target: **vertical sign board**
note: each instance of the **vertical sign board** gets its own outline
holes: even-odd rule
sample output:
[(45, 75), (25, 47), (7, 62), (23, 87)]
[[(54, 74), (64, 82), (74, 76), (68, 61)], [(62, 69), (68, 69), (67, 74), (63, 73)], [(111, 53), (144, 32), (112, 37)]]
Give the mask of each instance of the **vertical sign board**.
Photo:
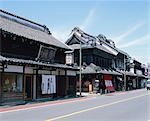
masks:
[(41, 86), (42, 94), (51, 94), (56, 93), (56, 79), (55, 75), (42, 75), (42, 81)]
[(73, 55), (71, 54), (66, 54), (66, 64), (73, 64)]
[(114, 91), (114, 88), (112, 82), (112, 76), (110, 75), (104, 75), (104, 78), (106, 89), (110, 91)]

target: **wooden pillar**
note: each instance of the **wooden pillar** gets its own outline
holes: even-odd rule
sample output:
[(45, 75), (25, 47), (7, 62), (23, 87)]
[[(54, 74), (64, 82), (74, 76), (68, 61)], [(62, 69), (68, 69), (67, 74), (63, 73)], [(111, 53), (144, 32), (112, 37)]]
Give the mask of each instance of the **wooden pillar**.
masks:
[(2, 101), (2, 72), (0, 72), (0, 104)]
[(0, 104), (2, 102), (3, 92), (3, 81), (2, 83), (3, 79), (4, 69), (4, 64), (6, 63), (2, 63), (2, 72), (0, 74)]
[(67, 70), (65, 70), (65, 76), (66, 88), (66, 92), (65, 90), (66, 94), (67, 95), (69, 87), (69, 79), (67, 75)]
[(23, 65), (23, 98), (25, 101), (25, 65)]
[(35, 97), (37, 100), (38, 96), (38, 89), (37, 91), (38, 83), (38, 69), (36, 69), (36, 76), (35, 74), (36, 80), (36, 92)]

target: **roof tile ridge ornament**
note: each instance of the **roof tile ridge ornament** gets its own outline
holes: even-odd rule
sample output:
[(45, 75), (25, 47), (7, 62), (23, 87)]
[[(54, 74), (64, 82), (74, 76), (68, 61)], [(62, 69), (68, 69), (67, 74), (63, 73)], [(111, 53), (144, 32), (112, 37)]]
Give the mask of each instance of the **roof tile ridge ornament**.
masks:
[(91, 36), (93, 35), (88, 34), (78, 27), (74, 27), (74, 28), (71, 32), (70, 34), (77, 32), (80, 34), (81, 34), (81, 36), (85, 35), (91, 37), (95, 39), (97, 37)]
[[(113, 43), (115, 42), (110, 39), (107, 39), (106, 36), (102, 35), (104, 34), (100, 34), (96, 37), (98, 38), (98, 41), (101, 45), (103, 43), (108, 45), (111, 46), (113, 46), (111, 44), (106, 42), (107, 41), (109, 41)], [(114, 45), (113, 47), (115, 47)]]
[(74, 27), (69, 35), (70, 36), (74, 34), (78, 33), (82, 35), (84, 32), (78, 27)]
[(43, 25), (44, 31), (45, 32), (51, 35), (52, 35), (52, 34), (49, 29), (46, 25)]
[(88, 45), (92, 40), (92, 44), (90, 45), (95, 46), (96, 46), (96, 40), (97, 38), (95, 36), (88, 34), (82, 30), (78, 27), (75, 27), (73, 30), (75, 34), (78, 33), (81, 35), (79, 36), (85, 39), (87, 39), (87, 41), (85, 41)]
[(89, 66), (96, 71), (96, 72), (101, 70), (101, 68), (93, 63), (89, 63), (91, 64)]

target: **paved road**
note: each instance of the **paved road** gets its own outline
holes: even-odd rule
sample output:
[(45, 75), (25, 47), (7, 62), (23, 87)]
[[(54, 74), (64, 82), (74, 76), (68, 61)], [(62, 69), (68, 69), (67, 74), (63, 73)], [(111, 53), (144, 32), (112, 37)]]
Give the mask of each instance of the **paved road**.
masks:
[(149, 121), (150, 119), (150, 91), (146, 91), (145, 89), (143, 90), (139, 90), (128, 92), (120, 93), (108, 94), (110, 95), (96, 96), (92, 97), (81, 100), (72, 101), (67, 103), (62, 103), (54, 104), (56, 105), (50, 104), (45, 106), (27, 109), (18, 110), (3, 112), (0, 113), (0, 121)]

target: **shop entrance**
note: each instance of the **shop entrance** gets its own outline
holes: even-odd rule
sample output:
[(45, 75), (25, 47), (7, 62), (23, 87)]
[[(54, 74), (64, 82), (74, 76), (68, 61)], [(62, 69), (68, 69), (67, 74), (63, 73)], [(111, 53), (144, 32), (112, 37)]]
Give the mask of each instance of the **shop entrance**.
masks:
[(32, 76), (30, 75), (26, 75), (25, 78), (25, 99), (27, 100), (31, 100), (32, 98)]

